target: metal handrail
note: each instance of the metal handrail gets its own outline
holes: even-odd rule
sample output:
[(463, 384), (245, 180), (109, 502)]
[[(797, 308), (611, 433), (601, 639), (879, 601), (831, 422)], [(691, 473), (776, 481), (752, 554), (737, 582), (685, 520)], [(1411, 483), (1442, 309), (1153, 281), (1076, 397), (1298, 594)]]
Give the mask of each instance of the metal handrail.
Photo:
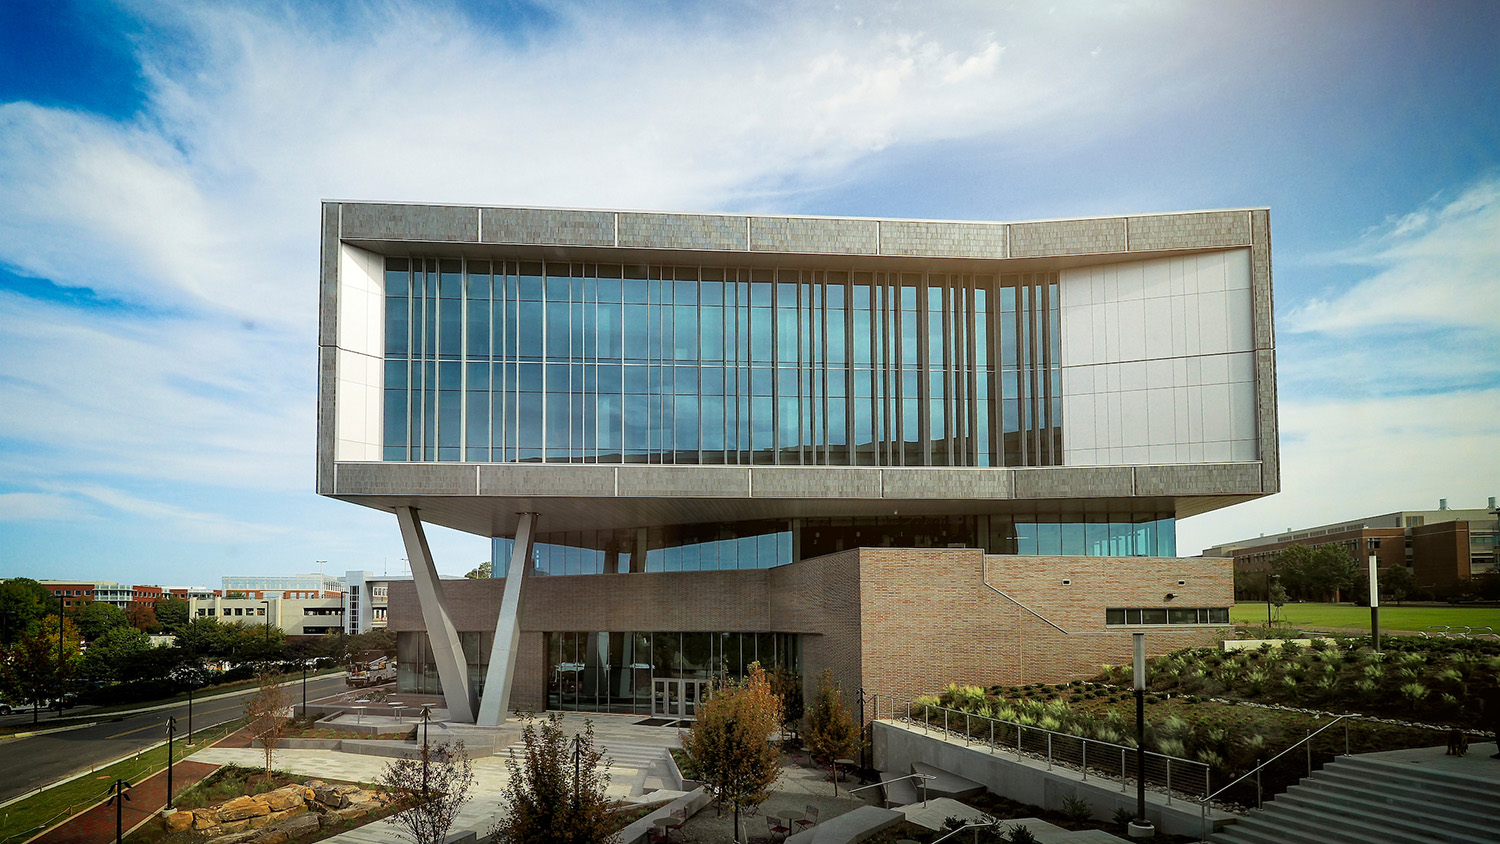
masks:
[[(932, 844), (938, 844), (959, 833), (968, 829), (987, 828), (995, 828), (1006, 821), (1003, 819), (993, 818), (987, 821), (966, 821), (962, 825), (933, 841)], [(976, 831), (976, 838), (978, 834)]]
[(889, 783), (897, 782), (908, 779), (916, 779), (921, 781), (923, 793), (923, 806), (927, 807), (927, 781), (938, 778), (935, 775), (919, 773), (915, 773), (907, 775), (889, 780), (884, 780), (868, 785), (846, 790), (846, 794), (850, 794), (867, 789), (883, 786)]
[[(1088, 777), (1088, 748), (1090, 744), (1103, 747), (1109, 751), (1118, 751), (1122, 755), (1134, 752), (1134, 748), (1114, 743), (986, 716), (979, 716), (933, 704), (915, 704), (928, 709), (941, 710), (944, 714), (943, 732), (953, 732), (947, 725), (948, 713), (962, 715), (965, 719), (965, 737), (973, 736), (968, 721), (975, 716), (991, 722), (991, 746), (1000, 747), (993, 739), (993, 728), (996, 723), (1016, 728), (1018, 744), (1023, 731), (1027, 730), (1045, 735), (1050, 749), (1053, 737), (1058, 736), (1079, 742), (1082, 748), (1082, 757), (1078, 766), (1086, 781)], [(1169, 804), (1171, 800), (1171, 771), (1173, 763), (1203, 770), (1204, 792), (1208, 792), (1212, 767), (1203, 762), (1169, 755), (1154, 751), (1146, 751), (1146, 756), (1165, 760), (1167, 796)], [(903, 721), (917, 723), (911, 714), (913, 702), (908, 700)], [(1125, 765), (1122, 761), (1120, 773), (1121, 782), (1126, 782)], [(1050, 752), (1045, 758), (1050, 768), (1054, 761)], [(1019, 755), (1022, 751), (1019, 746), (1011, 749)], [(1137, 771), (1137, 776), (1145, 776), (1145, 771)], [(923, 720), (924, 728), (933, 725)], [(1096, 767), (1096, 772), (1103, 770)]]
[(1274, 756), (1212, 793), (1200, 799), (1201, 808), (1202, 826), (1200, 841), (1207, 841), (1207, 814), (1208, 806), (1214, 798), (1253, 775), (1257, 777), (1257, 808), (1262, 808), (1263, 804), (1261, 789), (1259, 785), (1259, 774), (1263, 769), (1303, 744), (1307, 744), (1309, 776), (1311, 772), (1312, 739), (1336, 724), (1345, 721), (1345, 756), (1350, 755), (1350, 747), (1347, 720), (1353, 716), (1345, 714), (1336, 716), (1327, 724), (1314, 731), (1309, 732), (1305, 737), (1290, 745)]

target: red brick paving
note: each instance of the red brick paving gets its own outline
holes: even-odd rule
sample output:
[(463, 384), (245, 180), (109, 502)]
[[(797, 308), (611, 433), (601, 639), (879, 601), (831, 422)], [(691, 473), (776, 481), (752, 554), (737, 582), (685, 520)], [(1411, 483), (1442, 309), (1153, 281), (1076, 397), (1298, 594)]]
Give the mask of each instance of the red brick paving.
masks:
[[(101, 804), (74, 817), (34, 839), (35, 844), (108, 844), (116, 839), (116, 807), (111, 804)], [(134, 826), (156, 814), (166, 803), (166, 771), (134, 784), (127, 792), (131, 799), (124, 801), (122, 829), (127, 832)], [(217, 765), (186, 760), (173, 764), (173, 789), (179, 793), (189, 785), (195, 783), (217, 769)]]

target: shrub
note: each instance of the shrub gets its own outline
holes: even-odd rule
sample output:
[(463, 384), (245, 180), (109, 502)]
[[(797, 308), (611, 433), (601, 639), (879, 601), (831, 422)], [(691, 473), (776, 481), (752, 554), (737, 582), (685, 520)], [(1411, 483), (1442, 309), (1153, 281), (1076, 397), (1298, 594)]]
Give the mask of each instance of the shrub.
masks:
[(1136, 817), (1134, 811), (1124, 807), (1115, 808), (1112, 818), (1113, 822), (1120, 825), (1127, 825), (1134, 821)]
[(1076, 823), (1084, 823), (1092, 818), (1092, 807), (1087, 801), (1071, 795), (1064, 798), (1060, 810), (1064, 817)]
[(1410, 682), (1400, 686), (1399, 691), (1402, 696), (1410, 703), (1413, 708), (1430, 694), (1430, 690), (1426, 686), (1419, 682)]
[(1036, 838), (1025, 825), (1016, 825), (1009, 830), (1010, 841), (1014, 844), (1035, 844)]

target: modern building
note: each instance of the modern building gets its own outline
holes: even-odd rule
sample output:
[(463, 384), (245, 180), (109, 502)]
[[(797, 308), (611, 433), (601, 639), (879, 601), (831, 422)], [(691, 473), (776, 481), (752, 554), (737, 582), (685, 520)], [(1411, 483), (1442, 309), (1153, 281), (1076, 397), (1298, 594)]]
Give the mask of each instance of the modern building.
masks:
[[(1231, 561), (1176, 557), (1176, 520), (1276, 492), (1279, 486), (1268, 210), (1252, 209), (1008, 223), (692, 214), (333, 202), (322, 205), (318, 492), (396, 515), (415, 577), (389, 584), (389, 627), (397, 633), (403, 693), (441, 692), (455, 718), (494, 724), (511, 708), (557, 708), (690, 715), (705, 683), (755, 662), (797, 670), (809, 689), (826, 669), (845, 687), (897, 700), (953, 682), (1008, 682), (1076, 678), (1129, 658), (1132, 632), (1144, 632), (1152, 653), (1210, 641), (1225, 626), (1232, 593)], [(424, 534), (430, 523), (492, 538), (495, 579), (440, 580)]]
[(289, 637), (317, 636), (340, 632), (344, 626), (344, 609), (342, 596), (328, 597), (278, 598), (230, 598), (218, 596), (207, 599), (189, 598), (189, 613), (192, 618), (208, 617), (239, 624), (264, 625), (281, 630)]
[(77, 607), (92, 601), (111, 604), (123, 610), (133, 604), (140, 604), (154, 610), (157, 602), (167, 597), (162, 587), (149, 585), (126, 585), (111, 581), (93, 581), (87, 582), (55, 580), (40, 580), (40, 584), (55, 596), (63, 598), (65, 609)]
[(1496, 498), (1491, 496), (1486, 509), (1449, 509), (1447, 499), (1442, 499), (1437, 510), (1401, 511), (1365, 517), (1222, 544), (1202, 551), (1205, 557), (1233, 557), (1236, 572), (1241, 574), (1245, 599), (1265, 600), (1265, 587), (1275, 559), (1283, 549), (1296, 545), (1316, 546), (1335, 545), (1345, 548), (1356, 561), (1362, 563), (1371, 555), (1376, 555), (1378, 568), (1383, 571), (1402, 565), (1412, 572), (1417, 588), (1446, 596), (1464, 591), (1473, 577), (1500, 573), (1496, 554), (1500, 536)]

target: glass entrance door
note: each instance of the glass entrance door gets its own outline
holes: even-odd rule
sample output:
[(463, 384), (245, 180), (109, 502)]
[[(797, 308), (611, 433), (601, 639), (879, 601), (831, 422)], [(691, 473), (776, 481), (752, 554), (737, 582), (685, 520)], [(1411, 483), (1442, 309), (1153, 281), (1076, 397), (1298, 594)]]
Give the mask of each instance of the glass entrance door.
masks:
[(652, 715), (658, 717), (685, 719), (692, 719), (696, 717), (696, 709), (707, 681), (695, 679), (667, 678), (653, 678)]

